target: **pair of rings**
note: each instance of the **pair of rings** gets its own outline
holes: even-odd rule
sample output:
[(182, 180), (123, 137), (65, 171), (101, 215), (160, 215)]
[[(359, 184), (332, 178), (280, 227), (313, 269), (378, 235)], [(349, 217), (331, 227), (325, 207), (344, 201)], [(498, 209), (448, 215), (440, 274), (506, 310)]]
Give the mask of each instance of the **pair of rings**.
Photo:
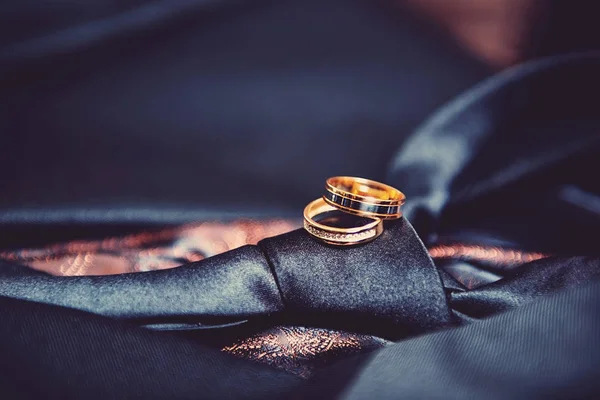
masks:
[[(371, 241), (378, 237), (383, 231), (383, 220), (397, 219), (402, 216), (401, 207), (405, 201), (405, 195), (400, 191), (390, 186), (369, 179), (341, 176), (327, 179), (324, 193), (322, 197), (308, 204), (304, 210), (304, 227), (309, 234), (329, 244), (341, 246), (355, 245)], [(331, 226), (314, 220), (319, 216), (333, 211), (339, 211), (368, 219), (368, 223), (347, 228)]]

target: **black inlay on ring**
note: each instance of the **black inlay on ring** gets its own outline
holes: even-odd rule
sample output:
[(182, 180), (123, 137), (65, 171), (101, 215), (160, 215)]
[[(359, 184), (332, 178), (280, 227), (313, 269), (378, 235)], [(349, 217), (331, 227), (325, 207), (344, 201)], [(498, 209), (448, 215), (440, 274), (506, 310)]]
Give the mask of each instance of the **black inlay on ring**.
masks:
[(363, 203), (343, 197), (333, 193), (326, 191), (324, 195), (325, 198), (336, 204), (353, 210), (358, 211), (382, 215), (392, 215), (400, 213), (400, 205), (371, 205)]

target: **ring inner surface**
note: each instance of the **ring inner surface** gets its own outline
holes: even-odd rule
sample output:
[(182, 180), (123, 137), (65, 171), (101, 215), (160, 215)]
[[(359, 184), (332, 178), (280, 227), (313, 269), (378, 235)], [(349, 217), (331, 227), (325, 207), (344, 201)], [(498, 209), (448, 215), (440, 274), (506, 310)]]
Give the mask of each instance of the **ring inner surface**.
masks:
[(321, 213), (312, 218), (314, 221), (327, 226), (337, 228), (341, 228), (345, 229), (352, 228), (361, 227), (373, 222), (373, 219), (350, 214), (342, 212), (338, 210), (334, 210)]
[(325, 230), (329, 232), (336, 232), (346, 234), (350, 234), (365, 231), (377, 227), (381, 225), (381, 220), (374, 218), (357, 216), (345, 213), (329, 205), (321, 198), (310, 203), (305, 210), (305, 218), (308, 223), (319, 229)]

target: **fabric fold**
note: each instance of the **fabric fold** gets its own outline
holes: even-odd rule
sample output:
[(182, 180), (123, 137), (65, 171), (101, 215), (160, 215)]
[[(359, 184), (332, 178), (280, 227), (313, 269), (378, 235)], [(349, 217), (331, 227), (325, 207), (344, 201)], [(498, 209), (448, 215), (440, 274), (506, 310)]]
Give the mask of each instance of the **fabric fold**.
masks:
[[(469, 204), (492, 192), (497, 193), (523, 179), (557, 167), (560, 163), (593, 148), (598, 149), (600, 137), (597, 133), (596, 112), (595, 106), (600, 90), (600, 81), (596, 78), (600, 60), (599, 51), (558, 56), (525, 63), (491, 77), (465, 92), (441, 108), (413, 132), (391, 162), (387, 181), (400, 186), (410, 200), (404, 208), (405, 215), (410, 218), (426, 241), (431, 240), (427, 235), (438, 233), (437, 229), (447, 217), (447, 209), (451, 206)], [(571, 168), (563, 168), (563, 174), (572, 173)], [(462, 210), (462, 218), (468, 218), (468, 211)], [(511, 199), (496, 202), (501, 204)]]
[(178, 268), (151, 272), (101, 276), (58, 277), (40, 273), (18, 272), (14, 269), (0, 268), (0, 292), (3, 296), (74, 308), (110, 317), (140, 321), (180, 321), (192, 318), (224, 318), (239, 319), (282, 311), (281, 298), (268, 265), (259, 250), (252, 246), (245, 246), (236, 250)]
[(222, 319), (237, 320), (281, 313), (289, 321), (313, 326), (330, 327), (395, 339), (431, 331), (451, 324), (451, 316), (441, 279), (426, 249), (407, 220), (388, 223), (383, 236), (368, 244), (349, 248), (343, 248), (326, 245), (310, 236), (302, 229), (263, 240), (256, 246), (245, 246), (202, 261), (167, 270), (106, 276), (55, 276), (10, 268), (0, 268), (0, 295), (9, 297), (78, 309), (110, 317), (146, 323), (160, 323)]
[(339, 324), (338, 328), (354, 331), (361, 331), (387, 338), (397, 339), (450, 325), (450, 313), (440, 277), (426, 249), (407, 219), (402, 219), (394, 222), (388, 222), (382, 236), (373, 242), (360, 246), (343, 248), (327, 245), (307, 235), (302, 230), (262, 240), (259, 244), (272, 261), (289, 312), (301, 319), (326, 325)]
[(528, 304), (536, 299), (558, 291), (573, 288), (591, 281), (600, 280), (600, 257), (554, 257), (532, 262), (520, 267), (511, 274), (493, 283), (488, 284), (469, 291), (454, 291), (451, 295), (451, 303), (453, 311), (474, 318), (484, 318)]

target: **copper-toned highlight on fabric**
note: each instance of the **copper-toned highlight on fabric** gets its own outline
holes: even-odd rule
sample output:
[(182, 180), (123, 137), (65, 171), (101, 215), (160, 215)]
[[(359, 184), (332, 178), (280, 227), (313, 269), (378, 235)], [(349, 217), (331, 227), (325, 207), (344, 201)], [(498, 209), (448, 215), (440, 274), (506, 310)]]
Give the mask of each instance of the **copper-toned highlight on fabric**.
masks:
[(350, 355), (367, 349), (383, 347), (389, 342), (382, 339), (370, 336), (324, 329), (299, 327), (275, 327), (259, 334), (239, 341), (229, 346), (224, 347), (223, 351), (239, 357), (264, 363), (307, 378), (316, 366), (326, 363), (328, 359), (342, 355)]
[(209, 222), (193, 224), (151, 232), (144, 232), (136, 234), (89, 241), (74, 241), (52, 245), (42, 248), (0, 252), (0, 259), (18, 262), (51, 274), (68, 276), (79, 275), (105, 275), (173, 268), (184, 264), (201, 260), (247, 244), (254, 244), (264, 238), (284, 233), (299, 227), (300, 223), (296, 221), (278, 220), (252, 221), (248, 220), (241, 220), (228, 223)]
[(528, 252), (494, 246), (473, 245), (456, 243), (457, 244), (437, 245), (429, 248), (430, 256), (435, 259), (460, 259), (478, 261), (491, 263), (498, 267), (505, 267), (507, 268), (529, 262), (548, 257), (551, 255), (537, 252)]
[[(254, 244), (264, 238), (284, 233), (301, 226), (301, 222), (296, 220), (272, 220), (260, 221), (240, 220), (229, 223), (209, 222), (185, 225), (153, 232), (145, 232), (93, 241), (73, 241), (40, 248), (0, 252), (0, 259), (18, 262), (55, 275), (102, 275), (172, 268), (188, 263), (197, 261), (248, 244)], [(538, 252), (528, 252), (500, 247), (456, 243), (432, 246), (429, 250), (433, 259), (462, 259), (489, 263), (499, 268), (508, 268), (549, 256)]]

